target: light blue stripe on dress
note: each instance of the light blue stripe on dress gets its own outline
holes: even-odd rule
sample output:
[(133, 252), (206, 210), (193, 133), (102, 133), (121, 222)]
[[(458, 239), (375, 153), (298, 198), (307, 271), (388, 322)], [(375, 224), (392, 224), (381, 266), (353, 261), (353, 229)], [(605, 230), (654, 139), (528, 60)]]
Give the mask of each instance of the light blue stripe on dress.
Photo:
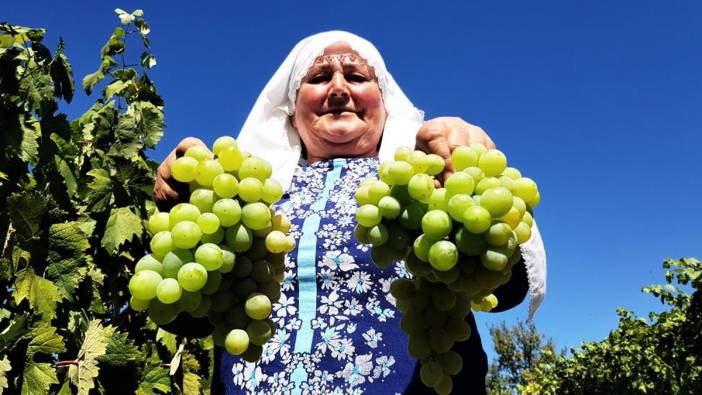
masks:
[[(311, 205), (309, 210), (312, 214), (307, 217), (303, 223), (301, 236), (298, 247), (297, 264), (297, 273), (299, 293), (298, 297), (299, 311), (298, 315), (301, 321), (301, 326), (297, 333), (294, 349), (294, 353), (311, 353), (314, 332), (312, 328), (312, 321), (316, 316), (316, 304), (317, 294), (316, 271), (317, 238), (316, 233), (318, 231), (321, 219), (319, 212), (324, 210), (336, 181), (340, 178), (342, 168), (346, 163), (346, 159), (340, 158), (333, 161), (333, 169), (327, 174), (324, 188), (315, 202)], [(307, 374), (302, 363), (300, 361), (291, 375), (291, 381), (296, 384), (291, 394), (301, 394), (300, 384), (307, 381)]]

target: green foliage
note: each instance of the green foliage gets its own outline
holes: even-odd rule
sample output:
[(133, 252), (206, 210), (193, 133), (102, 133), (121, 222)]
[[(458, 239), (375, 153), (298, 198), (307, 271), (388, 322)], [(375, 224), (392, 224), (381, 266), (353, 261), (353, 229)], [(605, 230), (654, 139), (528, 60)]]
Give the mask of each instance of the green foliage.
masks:
[[(691, 257), (678, 260), (666, 260), (663, 265), (667, 284), (644, 287), (643, 292), (653, 295), (670, 308), (660, 313), (650, 313), (647, 318), (637, 317), (630, 311), (618, 309), (619, 325), (602, 341), (582, 344), (580, 348), (571, 350), (572, 357), (561, 356), (549, 361), (544, 361), (525, 373), (526, 384), (520, 387), (523, 394), (701, 394), (702, 388), (702, 262)], [(691, 287), (693, 294), (687, 293)]]
[[(145, 151), (156, 146), (164, 131), (164, 103), (147, 73), (157, 63), (147, 36), (151, 30), (140, 9), (130, 13), (116, 9), (120, 22), (100, 51), (99, 68), (81, 81), (85, 93), (100, 92), (93, 105), (73, 121), (59, 111), (59, 104), (68, 105), (74, 96), (75, 83), (63, 40), (53, 53), (43, 44), (45, 30), (0, 23), (0, 201), (0, 392), (29, 394), (46, 393), (196, 393), (206, 388), (212, 369), (212, 346), (205, 341), (187, 341), (159, 329), (142, 314), (128, 308), (127, 282), (135, 261), (146, 250), (146, 232), (143, 219), (154, 207), (151, 194), (156, 163), (147, 158)], [(180, 343), (179, 366), (168, 368)], [(144, 49), (132, 55), (134, 43)]]
[[(518, 388), (525, 384), (524, 374), (538, 364), (551, 361), (558, 355), (555, 349), (555, 344), (551, 339), (547, 339), (537, 331), (533, 323), (518, 322), (513, 327), (508, 327), (504, 321), (499, 325), (490, 326), (490, 332), (494, 345), (497, 358), (490, 363), (486, 380), (486, 386), (489, 394), (513, 394), (518, 393)], [(563, 351), (559, 354), (563, 355)]]

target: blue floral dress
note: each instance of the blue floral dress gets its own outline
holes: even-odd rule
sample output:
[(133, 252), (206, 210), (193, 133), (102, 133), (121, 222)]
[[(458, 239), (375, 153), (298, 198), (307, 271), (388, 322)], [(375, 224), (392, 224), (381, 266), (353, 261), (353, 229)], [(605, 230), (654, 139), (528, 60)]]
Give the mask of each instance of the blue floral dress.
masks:
[(399, 277), (410, 277), (402, 261), (387, 269), (380, 269), (374, 265), (370, 256), (370, 246), (358, 242), (353, 235), (356, 204), (353, 196), (361, 180), (378, 175), (378, 158), (344, 158), (317, 162), (310, 165), (302, 163), (297, 168), (287, 195), (277, 206), (292, 222), (291, 233), (297, 241), (297, 248), (288, 254), (281, 298), (273, 307), (272, 318), (277, 326), (276, 335), (264, 345), (262, 358), (256, 363), (248, 363), (223, 351), (220, 371), (227, 394), (399, 394), (405, 392), (412, 380), (417, 362), (407, 353), (407, 336), (399, 330), (400, 315), (395, 306), (395, 300), (389, 292), (390, 282)]

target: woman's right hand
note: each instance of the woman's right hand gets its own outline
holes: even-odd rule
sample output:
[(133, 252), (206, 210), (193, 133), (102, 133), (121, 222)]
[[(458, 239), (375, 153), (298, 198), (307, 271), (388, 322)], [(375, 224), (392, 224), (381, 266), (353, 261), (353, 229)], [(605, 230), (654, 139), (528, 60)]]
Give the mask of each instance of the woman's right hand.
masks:
[(168, 211), (175, 205), (188, 199), (189, 192), (189, 188), (187, 184), (178, 181), (173, 178), (171, 172), (171, 168), (176, 159), (182, 157), (190, 147), (201, 145), (206, 147), (205, 143), (200, 139), (193, 137), (185, 137), (160, 165), (157, 170), (154, 188), (154, 199), (156, 204), (160, 211)]

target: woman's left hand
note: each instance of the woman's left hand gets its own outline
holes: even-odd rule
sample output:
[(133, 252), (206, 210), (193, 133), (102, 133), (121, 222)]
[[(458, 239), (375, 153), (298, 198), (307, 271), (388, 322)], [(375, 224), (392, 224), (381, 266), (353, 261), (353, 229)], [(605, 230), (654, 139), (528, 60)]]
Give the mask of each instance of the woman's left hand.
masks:
[(416, 138), (416, 149), (421, 150), (427, 153), (433, 153), (442, 157), (445, 162), (445, 168), (443, 173), (437, 177), (441, 182), (455, 171), (451, 159), (451, 153), (456, 147), (476, 143), (480, 143), (489, 148), (495, 148), (495, 144), (483, 129), (477, 126), (471, 124), (458, 117), (439, 117), (426, 121), (417, 133)]

